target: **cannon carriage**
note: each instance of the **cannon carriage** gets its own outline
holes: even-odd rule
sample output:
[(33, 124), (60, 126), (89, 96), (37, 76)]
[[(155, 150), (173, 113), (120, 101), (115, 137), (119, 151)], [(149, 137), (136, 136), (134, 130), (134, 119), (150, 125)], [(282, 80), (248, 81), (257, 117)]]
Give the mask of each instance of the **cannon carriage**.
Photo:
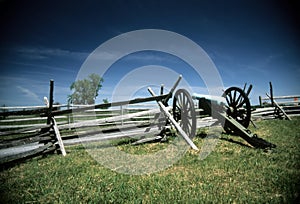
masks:
[(259, 138), (257, 134), (251, 132), (248, 128), (251, 121), (251, 105), (248, 96), (252, 88), (251, 84), (246, 93), (245, 91), (246, 85), (243, 90), (237, 87), (231, 87), (225, 90), (222, 96), (214, 96), (198, 94), (194, 94), (191, 96), (186, 90), (180, 89), (175, 93), (173, 103), (173, 113), (174, 117), (181, 125), (184, 130), (192, 137), (194, 138), (197, 126), (195, 106), (193, 102), (193, 99), (198, 101), (198, 107), (204, 115), (208, 115), (216, 119), (219, 124), (221, 124), (225, 132), (232, 135), (238, 136), (242, 138), (251, 145), (256, 148), (273, 148), (277, 146), (261, 138)]

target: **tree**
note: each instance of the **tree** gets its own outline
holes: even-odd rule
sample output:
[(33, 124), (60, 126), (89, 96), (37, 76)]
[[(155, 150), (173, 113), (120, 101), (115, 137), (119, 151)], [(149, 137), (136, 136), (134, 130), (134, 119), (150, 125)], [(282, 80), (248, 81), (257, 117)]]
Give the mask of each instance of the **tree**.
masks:
[[(4, 114), (8, 112), (8, 110), (7, 109), (3, 109), (1, 110), (3, 114), (2, 118), (1, 116), (0, 119), (6, 119), (6, 114)], [(3, 103), (2, 107), (6, 107), (5, 103), (4, 105)]]
[[(103, 98), (103, 103), (106, 104), (110, 103), (109, 102), (109, 101), (106, 97), (104, 100)], [(108, 107), (104, 108), (102, 109), (108, 109)]]
[(82, 104), (86, 105), (95, 103), (95, 100), (98, 95), (98, 91), (101, 89), (103, 81), (105, 80), (98, 75), (93, 73), (88, 76), (88, 78), (81, 80), (76, 80), (78, 81), (72, 83), (70, 87), (71, 91), (73, 91), (73, 93), (72, 94), (68, 96), (68, 101), (69, 103), (78, 104)]
[(103, 102), (104, 104), (108, 104), (109, 102), (107, 98), (102, 100), (104, 101)]

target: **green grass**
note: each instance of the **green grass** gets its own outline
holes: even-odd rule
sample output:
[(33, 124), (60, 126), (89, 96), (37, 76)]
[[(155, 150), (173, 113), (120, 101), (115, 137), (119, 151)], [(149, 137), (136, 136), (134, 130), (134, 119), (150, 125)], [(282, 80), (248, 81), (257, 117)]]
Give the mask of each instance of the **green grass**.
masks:
[[(277, 148), (269, 151), (260, 150), (251, 148), (231, 142), (227, 139), (220, 139), (214, 151), (204, 160), (200, 160), (197, 152), (190, 150), (177, 162), (172, 166), (162, 171), (156, 173), (138, 176), (121, 174), (108, 169), (96, 162), (85, 150), (82, 146), (67, 147), (68, 154), (65, 158), (60, 155), (51, 155), (45, 158), (36, 158), (6, 170), (0, 171), (1, 181), (1, 203), (18, 203), (292, 203), (299, 199), (300, 163), (300, 118), (293, 118), (292, 121), (277, 120), (261, 121), (256, 123), (260, 128), (254, 131), (261, 137), (277, 145)], [(167, 143), (146, 144), (138, 146), (130, 146), (128, 142), (118, 142), (119, 149), (134, 154), (143, 154), (160, 150), (166, 147)], [(230, 138), (237, 142), (246, 143), (238, 137), (223, 135), (222, 138)], [(193, 140), (200, 149), (204, 140), (198, 137)], [(199, 135), (204, 136), (206, 130), (200, 130)]]

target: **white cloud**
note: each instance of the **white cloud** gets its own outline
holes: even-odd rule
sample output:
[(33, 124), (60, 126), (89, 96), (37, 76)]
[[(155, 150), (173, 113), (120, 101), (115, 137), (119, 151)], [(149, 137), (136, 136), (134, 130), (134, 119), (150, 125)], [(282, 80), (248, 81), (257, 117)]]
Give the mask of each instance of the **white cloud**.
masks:
[(37, 94), (32, 91), (21, 86), (16, 86), (16, 88), (20, 90), (24, 95), (24, 97), (31, 99), (31, 101), (35, 102), (39, 102), (40, 103), (42, 101)]
[[(111, 52), (105, 51), (97, 51), (88, 57), (90, 57), (90, 59), (97, 60), (113, 60), (117, 58), (121, 55), (121, 53), (116, 51), (109, 51)], [(90, 52), (89, 54), (91, 54)]]
[(83, 52), (79, 52), (61, 49), (59, 48), (48, 48), (24, 47), (17, 47), (19, 48), (14, 48), (14, 52), (15, 51), (20, 55), (29, 59), (45, 59), (53, 57), (61, 57), (78, 58), (82, 59), (87, 57), (89, 53)]
[(162, 56), (161, 54), (157, 54), (152, 52), (148, 53), (144, 53), (140, 54), (142, 53), (133, 54), (129, 55), (127, 59), (130, 60), (148, 61), (161, 61), (159, 62), (165, 61), (169, 61), (174, 58), (172, 58), (167, 55)]

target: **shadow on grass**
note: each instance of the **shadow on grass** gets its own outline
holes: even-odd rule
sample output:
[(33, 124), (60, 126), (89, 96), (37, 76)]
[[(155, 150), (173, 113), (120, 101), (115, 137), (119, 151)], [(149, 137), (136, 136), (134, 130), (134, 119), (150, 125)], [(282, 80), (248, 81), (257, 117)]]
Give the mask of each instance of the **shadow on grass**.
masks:
[(38, 160), (43, 159), (49, 156), (51, 154), (41, 154), (39, 155), (34, 155), (23, 158), (21, 158), (11, 161), (5, 162), (0, 164), (0, 172), (7, 170), (16, 166), (18, 166), (24, 163), (29, 162), (33, 159), (37, 159)]
[(233, 138), (228, 138), (222, 137), (219, 139), (225, 141), (232, 143), (237, 144), (241, 146), (249, 148), (254, 148), (251, 146), (238, 141), (231, 139)]
[[(220, 135), (219, 139), (225, 141), (232, 143), (237, 144), (244, 147), (251, 148), (253, 147), (250, 145), (245, 144), (239, 141), (233, 140), (232, 138), (226, 137), (222, 137), (220, 136), (225, 134), (224, 133), (223, 131)], [(201, 128), (203, 129), (199, 129), (196, 135), (196, 137), (198, 137), (202, 139), (205, 139), (208, 135), (208, 129), (206, 128)]]

